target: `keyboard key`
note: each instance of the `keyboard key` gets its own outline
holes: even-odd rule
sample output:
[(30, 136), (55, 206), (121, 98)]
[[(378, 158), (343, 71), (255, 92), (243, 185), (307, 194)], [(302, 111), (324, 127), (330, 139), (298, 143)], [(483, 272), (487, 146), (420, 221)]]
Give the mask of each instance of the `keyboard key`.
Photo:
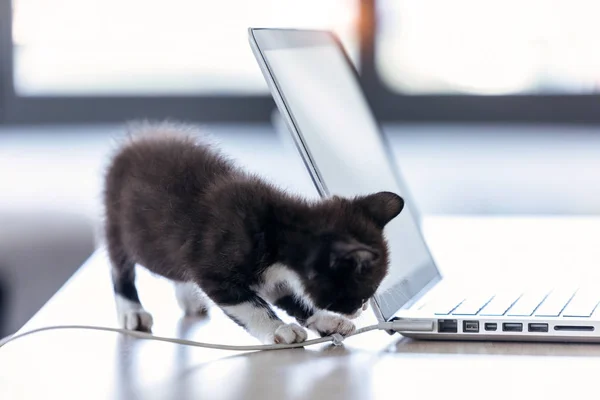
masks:
[(535, 312), (535, 317), (558, 317), (576, 292), (576, 288), (571, 288), (567, 289), (559, 289), (552, 291), (544, 301), (538, 308)]
[(493, 295), (490, 293), (486, 294), (481, 294), (467, 297), (453, 312), (452, 310), (452, 315), (475, 315), (492, 299)]
[(462, 299), (455, 302), (450, 302), (446, 303), (442, 306), (439, 306), (436, 308), (435, 315), (449, 315), (457, 306), (461, 304), (464, 299)]
[(496, 295), (481, 311), (480, 309), (479, 315), (484, 316), (500, 316), (504, 315), (509, 308), (520, 298), (522, 292), (508, 292)]
[(562, 312), (562, 317), (590, 317), (600, 301), (600, 290), (579, 290)]
[(549, 292), (549, 290), (542, 291), (525, 292), (513, 306), (507, 311), (506, 315), (511, 316), (531, 316), (539, 305), (545, 299)]
[(444, 295), (446, 296), (441, 296), (435, 300), (426, 304), (418, 310), (423, 311), (432, 312), (436, 315), (448, 315), (458, 306), (464, 301), (465, 297), (457, 295)]

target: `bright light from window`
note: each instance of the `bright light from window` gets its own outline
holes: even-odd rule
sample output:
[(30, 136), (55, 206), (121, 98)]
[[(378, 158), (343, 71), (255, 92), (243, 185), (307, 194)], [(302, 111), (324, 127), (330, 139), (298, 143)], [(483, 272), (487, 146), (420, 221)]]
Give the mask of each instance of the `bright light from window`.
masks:
[(506, 0), (502, 1), (480, 0), (381, 0), (378, 12), (380, 26), (377, 42), (377, 67), (384, 81), (395, 90), (409, 94), (457, 93), (476, 94), (555, 93), (590, 93), (600, 91), (600, 53), (597, 49), (597, 41), (600, 36), (600, 3), (596, 0)]
[(356, 0), (139, 0), (15, 0), (13, 26), (15, 87), (19, 95), (206, 95), (267, 93), (267, 88), (249, 48), (246, 29), (251, 26), (260, 27), (287, 27), (331, 29), (340, 35), (344, 43), (356, 58), (357, 42), (354, 36), (357, 8)]

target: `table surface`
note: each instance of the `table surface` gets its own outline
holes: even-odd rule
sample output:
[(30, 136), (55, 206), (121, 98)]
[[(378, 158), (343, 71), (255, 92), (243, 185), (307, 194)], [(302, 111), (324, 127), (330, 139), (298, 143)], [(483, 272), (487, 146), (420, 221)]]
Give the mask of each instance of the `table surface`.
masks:
[[(391, 396), (410, 399), (464, 398), (480, 394), (489, 399), (534, 399), (549, 396), (571, 398), (597, 393), (597, 385), (593, 378), (600, 368), (600, 345), (578, 344), (431, 342), (413, 340), (377, 331), (348, 339), (343, 346), (321, 345), (300, 349), (263, 352), (234, 352), (185, 347), (166, 343), (138, 340), (113, 333), (82, 331), (55, 331), (35, 334), (0, 348), (0, 399), (60, 398), (65, 399), (320, 399), (387, 399)], [(542, 276), (560, 280), (566, 276), (589, 280), (597, 278), (600, 261), (600, 218), (525, 218), (443, 217), (425, 217), (422, 227), (443, 274), (472, 279), (495, 276), (524, 279)], [(85, 324), (117, 326), (108, 265), (104, 250), (98, 250), (23, 329), (60, 324)], [(140, 269), (138, 279), (141, 299), (155, 318), (155, 334), (215, 343), (256, 344), (255, 340), (213, 307), (208, 317), (191, 320), (182, 317), (169, 283)], [(371, 312), (358, 319), (361, 327), (375, 321)]]

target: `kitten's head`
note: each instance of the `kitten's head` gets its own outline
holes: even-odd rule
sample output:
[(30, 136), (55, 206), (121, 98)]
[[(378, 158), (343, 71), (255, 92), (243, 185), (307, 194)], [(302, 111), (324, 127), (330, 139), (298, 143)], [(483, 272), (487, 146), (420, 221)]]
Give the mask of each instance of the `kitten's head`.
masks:
[(394, 193), (380, 192), (368, 196), (346, 199), (335, 196), (325, 201), (318, 210), (318, 227), (314, 232), (311, 248), (307, 249), (308, 253), (304, 268), (306, 272), (304, 282), (305, 290), (317, 307), (346, 315), (352, 315), (360, 311), (364, 304), (372, 297), (387, 273), (388, 267), (388, 246), (383, 234), (384, 227), (403, 210), (404, 200)]

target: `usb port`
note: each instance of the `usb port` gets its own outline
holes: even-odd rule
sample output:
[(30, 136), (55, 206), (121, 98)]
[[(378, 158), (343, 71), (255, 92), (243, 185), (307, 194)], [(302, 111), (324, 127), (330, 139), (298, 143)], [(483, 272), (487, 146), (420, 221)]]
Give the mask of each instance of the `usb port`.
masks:
[(479, 332), (479, 322), (477, 321), (463, 321), (463, 332), (475, 333)]
[(445, 333), (457, 333), (458, 329), (457, 322), (457, 320), (452, 320), (446, 319), (448, 320), (438, 320), (438, 332)]
[(497, 323), (485, 323), (484, 326), (485, 330), (488, 331), (496, 331), (497, 329)]
[(502, 326), (503, 331), (514, 332), (522, 332), (523, 328), (523, 324), (521, 323), (503, 323)]
[(531, 332), (548, 332), (548, 324), (546, 323), (529, 323), (528, 326), (528, 331)]

